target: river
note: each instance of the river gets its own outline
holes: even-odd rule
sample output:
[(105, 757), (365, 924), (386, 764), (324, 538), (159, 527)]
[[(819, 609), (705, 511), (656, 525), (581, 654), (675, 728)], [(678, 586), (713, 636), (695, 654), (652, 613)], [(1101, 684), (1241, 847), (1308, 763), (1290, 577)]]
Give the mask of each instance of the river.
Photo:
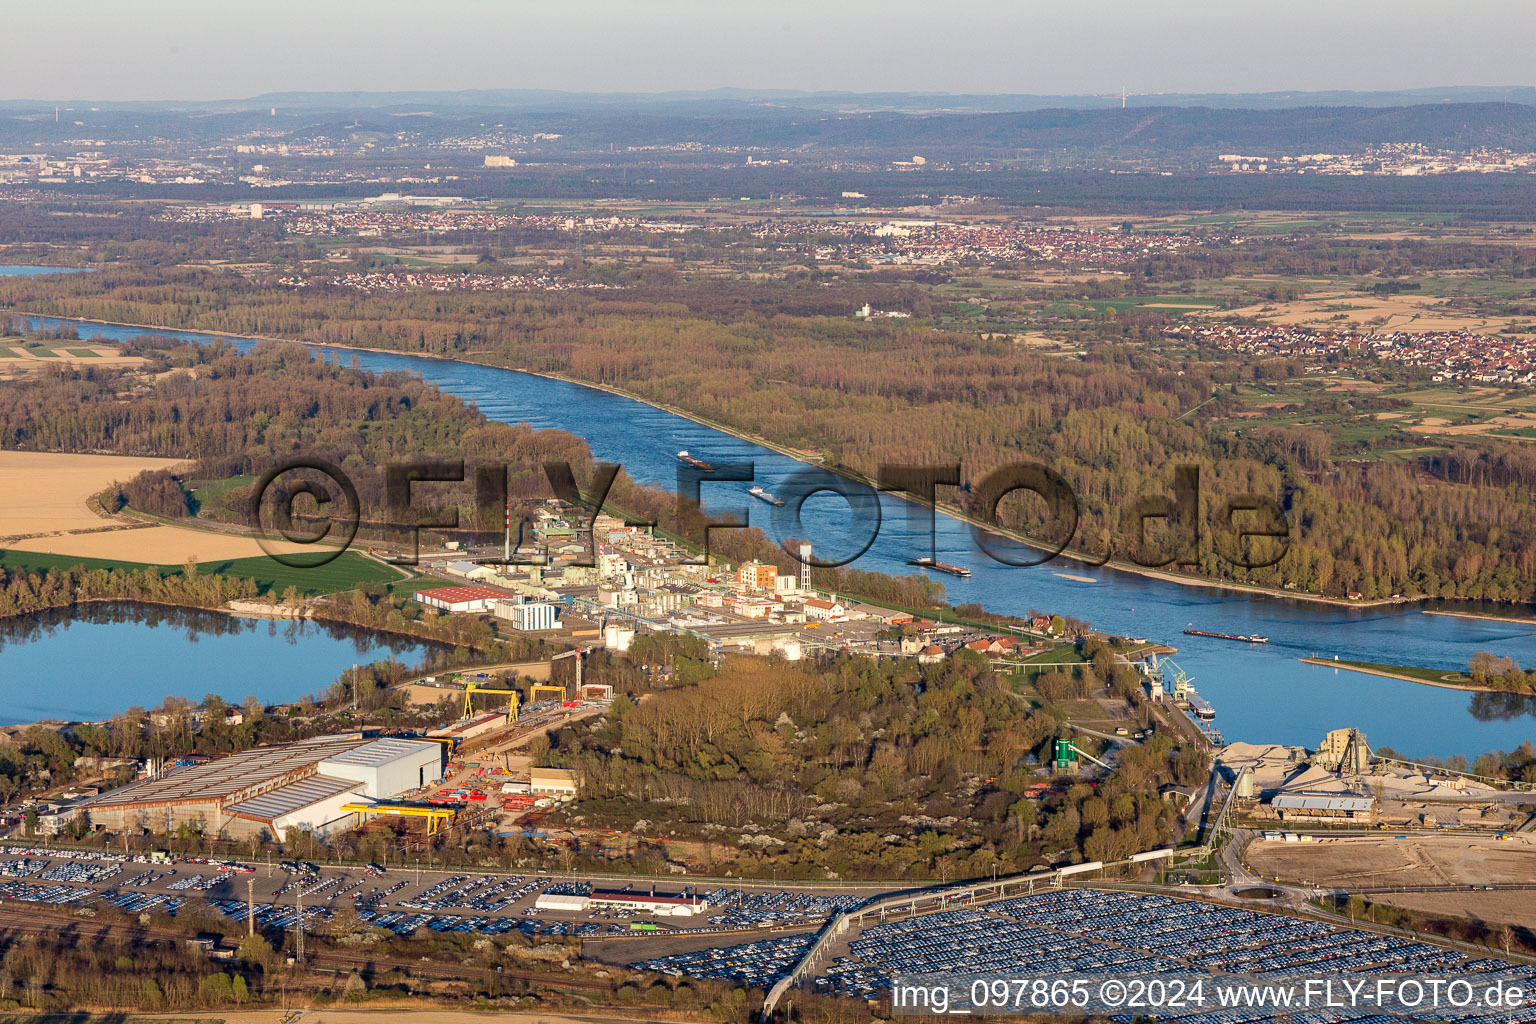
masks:
[[(1216, 724), (1227, 739), (1315, 746), (1329, 729), (1351, 726), (1364, 730), (1370, 742), (1413, 756), (1470, 755), (1527, 743), (1536, 729), (1536, 709), (1531, 701), (1497, 702), (1463, 692), (1300, 663), (1308, 655), (1459, 670), (1480, 649), (1536, 665), (1536, 626), (1422, 614), (1416, 605), (1389, 609), (1351, 609), (1179, 585), (1108, 569), (1087, 569), (1070, 560), (1027, 568), (1000, 564), (978, 549), (966, 524), (940, 514), (934, 527), (938, 559), (972, 569), (969, 580), (938, 576), (953, 603), (977, 602), (996, 612), (1021, 613), (1033, 609), (1075, 616), (1107, 631), (1159, 640), (1180, 648), (1176, 659), (1217, 712)], [(676, 489), (677, 450), (686, 449), (711, 462), (753, 460), (758, 484), (779, 493), (788, 477), (808, 467), (771, 450), (619, 395), (517, 371), (391, 353), (321, 349), (373, 371), (407, 370), (470, 402), (492, 419), (562, 429), (586, 438), (597, 458), (619, 462), (637, 481)], [(775, 536), (809, 536), (820, 554), (859, 546), (846, 503), (834, 495), (821, 495), (806, 501), (803, 528), (775, 531), (769, 522), (773, 509), (748, 497), (742, 483), (706, 484), (702, 495), (716, 512), (739, 508)], [(901, 575), (919, 572), (906, 562), (928, 552), (922, 531), (910, 522), (911, 505), (883, 495), (878, 537), (853, 567)], [(75, 324), (83, 336), (122, 340), (147, 331), (50, 318), (47, 325)], [(1181, 635), (1188, 626), (1215, 632), (1266, 635), (1271, 643), (1256, 645)], [(216, 337), (196, 332), (163, 331), (196, 342)], [(1087, 584), (1056, 573), (1094, 580)]]
[(0, 726), (47, 719), (102, 720), (135, 704), (154, 705), (167, 696), (184, 696), (196, 702), (213, 693), (234, 704), (253, 694), (266, 703), (290, 701), (327, 689), (348, 667), (392, 658), (414, 666), (427, 658), (430, 648), (413, 640), (336, 625), (305, 621), (243, 619), (213, 611), (114, 602), (90, 604), (0, 620)]

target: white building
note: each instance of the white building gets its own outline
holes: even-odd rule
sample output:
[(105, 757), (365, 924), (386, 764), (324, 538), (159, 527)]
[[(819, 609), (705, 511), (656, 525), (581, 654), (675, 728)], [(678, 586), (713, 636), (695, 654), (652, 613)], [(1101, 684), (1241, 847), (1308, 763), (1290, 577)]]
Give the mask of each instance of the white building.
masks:
[(809, 598), (804, 603), (804, 608), (807, 618), (826, 621), (840, 620), (846, 618), (846, 608), (838, 601), (828, 601), (816, 598)]
[(320, 762), (317, 769), (321, 775), (362, 783), (364, 795), (381, 799), (395, 797), (408, 791), (423, 788), (440, 780), (442, 776), (442, 745), (434, 742), (393, 738), (384, 738)]
[(529, 789), (533, 794), (548, 796), (576, 796), (577, 784), (574, 772), (564, 769), (534, 767), (530, 769)]
[(504, 603), (497, 606), (496, 613), (498, 617), (509, 619), (514, 629), (522, 631), (536, 631), (555, 630), (558, 626), (554, 605), (541, 602), (526, 602), (511, 604)]
[(467, 579), (487, 581), (497, 579), (498, 573), (494, 567), (465, 560), (451, 562), (445, 566), (445, 570), (448, 574)]

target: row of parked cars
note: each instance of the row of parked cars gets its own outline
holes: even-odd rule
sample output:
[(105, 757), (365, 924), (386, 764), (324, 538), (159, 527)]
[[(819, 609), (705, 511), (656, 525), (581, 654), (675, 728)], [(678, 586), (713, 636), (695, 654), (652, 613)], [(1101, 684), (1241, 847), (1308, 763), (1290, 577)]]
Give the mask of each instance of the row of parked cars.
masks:
[(632, 968), (676, 976), (735, 981), (751, 986), (766, 988), (788, 973), (810, 948), (814, 938), (808, 934), (664, 956), (634, 963)]
[(795, 924), (826, 919), (865, 900), (869, 897), (856, 894), (831, 895), (783, 889), (746, 889), (721, 887), (707, 891), (704, 895), (713, 914), (708, 919), (710, 924), (719, 928), (765, 927), (782, 924)]
[[(1057, 976), (1070, 973), (1125, 975), (1187, 972), (1192, 968), (1253, 977), (1300, 973), (1312, 976), (1404, 973), (1493, 979), (1498, 973), (1516, 970), (1511, 963), (1489, 957), (1470, 959), (1449, 949), (1409, 939), (1272, 914), (1177, 899), (1162, 895), (1080, 889), (1062, 889), (971, 908), (871, 926), (850, 942), (849, 954), (832, 962), (815, 981), (821, 990), (873, 997), (890, 988), (892, 978), (933, 973)], [(1269, 1014), (1230, 1010), (1200, 1014), (1200, 1020), (1228, 1024), (1268, 1019)]]

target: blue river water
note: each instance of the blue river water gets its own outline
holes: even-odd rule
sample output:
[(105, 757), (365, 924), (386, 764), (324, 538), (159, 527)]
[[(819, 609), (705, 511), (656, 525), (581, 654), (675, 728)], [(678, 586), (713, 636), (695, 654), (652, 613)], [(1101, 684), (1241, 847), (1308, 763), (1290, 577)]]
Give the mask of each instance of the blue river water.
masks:
[[(1462, 669), (1472, 654), (1483, 649), (1536, 665), (1536, 626), (1425, 614), (1416, 606), (1371, 610), (1311, 605), (1269, 597), (1185, 586), (1063, 560), (1029, 568), (1000, 564), (978, 548), (967, 525), (939, 514), (933, 532), (937, 559), (972, 569), (969, 580), (939, 576), (952, 603), (975, 602), (997, 612), (1022, 613), (1031, 609), (1072, 615), (1108, 631), (1163, 641), (1179, 648), (1176, 659), (1217, 712), (1216, 724), (1227, 740), (1315, 745), (1329, 729), (1351, 726), (1364, 730), (1371, 742), (1414, 756), (1445, 756), (1515, 748), (1536, 734), (1536, 709), (1531, 701), (1498, 701), (1469, 693), (1300, 663), (1297, 659), (1309, 655), (1448, 669)], [(605, 391), (511, 370), (399, 354), (329, 349), (333, 356), (374, 371), (407, 370), (475, 405), (490, 418), (568, 431), (585, 438), (598, 458), (619, 463), (639, 482), (677, 488), (677, 450), (686, 449), (713, 463), (751, 460), (758, 484), (781, 494), (788, 478), (809, 468), (781, 454), (675, 415)], [(747, 483), (706, 483), (702, 495), (714, 512), (742, 510), (774, 537), (809, 537), (820, 557), (856, 550), (868, 533), (840, 497), (824, 493), (806, 501), (802, 526), (777, 531), (771, 522), (773, 509), (746, 496)], [(918, 573), (907, 560), (929, 553), (924, 526), (911, 522), (912, 505), (881, 495), (879, 536), (852, 566), (899, 575)], [(147, 332), (139, 329), (62, 320), (77, 325), (82, 336), (120, 340)], [(1269, 645), (1251, 645), (1181, 634), (1190, 627), (1216, 632), (1266, 635)], [(159, 331), (198, 342), (215, 336), (193, 332)]]
[(0, 622), (0, 726), (47, 719), (102, 720), (135, 704), (154, 705), (167, 696), (183, 696), (196, 701), (214, 693), (235, 704), (252, 694), (269, 703), (294, 700), (324, 690), (351, 666), (392, 658), (414, 667), (428, 657), (429, 648), (404, 638), (311, 622), (241, 619), (215, 612), (114, 603), (85, 605), (65, 611), (50, 611)]

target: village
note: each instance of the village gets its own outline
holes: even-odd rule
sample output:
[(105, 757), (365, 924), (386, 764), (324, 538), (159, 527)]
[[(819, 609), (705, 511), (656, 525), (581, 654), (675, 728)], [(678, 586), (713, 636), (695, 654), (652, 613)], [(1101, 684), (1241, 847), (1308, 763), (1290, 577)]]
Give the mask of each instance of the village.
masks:
[(1526, 385), (1536, 378), (1536, 341), (1527, 336), (1501, 337), (1462, 330), (1369, 332), (1319, 329), (1278, 324), (1183, 324), (1163, 329), (1164, 337), (1190, 340), (1248, 354), (1324, 359), (1337, 356), (1361, 355), (1432, 370), (1434, 381), (1461, 381)]

